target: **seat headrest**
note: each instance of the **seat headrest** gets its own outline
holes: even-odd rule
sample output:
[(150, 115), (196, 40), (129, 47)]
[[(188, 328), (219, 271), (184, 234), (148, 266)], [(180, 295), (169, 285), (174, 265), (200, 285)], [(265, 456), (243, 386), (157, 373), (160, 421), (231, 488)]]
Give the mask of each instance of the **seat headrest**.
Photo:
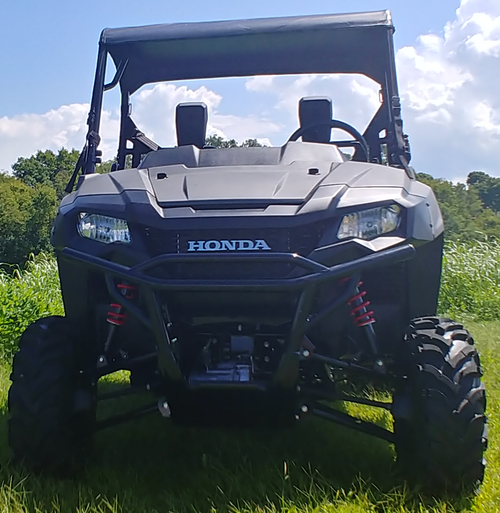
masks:
[(207, 107), (203, 102), (196, 103), (192, 102), (178, 104), (176, 108), (176, 122), (177, 142), (178, 146), (193, 145), (202, 148), (205, 143), (208, 118)]
[[(330, 121), (332, 118), (332, 100), (327, 97), (304, 97), (299, 102), (299, 121), (301, 127), (306, 127), (318, 123)], [(317, 142), (326, 143), (330, 141), (331, 128), (322, 126), (317, 127), (305, 131), (302, 136), (302, 140), (308, 142)]]

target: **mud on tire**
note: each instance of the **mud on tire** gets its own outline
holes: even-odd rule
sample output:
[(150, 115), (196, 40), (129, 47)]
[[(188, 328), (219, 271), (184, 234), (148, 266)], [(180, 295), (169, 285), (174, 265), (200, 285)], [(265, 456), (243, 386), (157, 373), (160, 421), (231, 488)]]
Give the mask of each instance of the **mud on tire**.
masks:
[(487, 446), (486, 405), (485, 388), (481, 381), (482, 372), (478, 355), (472, 337), (462, 325), (451, 320), (431, 317), (415, 319), (409, 326), (399, 358), (399, 365), (402, 370), (400, 382), (395, 393), (393, 411), (397, 459), (403, 473), (414, 484), (423, 485), (426, 490), (435, 493), (471, 491), (482, 482), (485, 468), (483, 453)]
[(30, 469), (36, 471), (46, 470), (58, 474), (65, 474), (79, 467), (89, 442), (95, 418), (95, 395), (91, 379), (82, 372), (82, 360), (78, 336), (64, 317), (49, 317), (37, 321), (28, 327), (20, 339), (18, 352), (14, 358), (8, 402), (10, 414), (8, 425), (8, 437), (14, 461), (21, 461)]

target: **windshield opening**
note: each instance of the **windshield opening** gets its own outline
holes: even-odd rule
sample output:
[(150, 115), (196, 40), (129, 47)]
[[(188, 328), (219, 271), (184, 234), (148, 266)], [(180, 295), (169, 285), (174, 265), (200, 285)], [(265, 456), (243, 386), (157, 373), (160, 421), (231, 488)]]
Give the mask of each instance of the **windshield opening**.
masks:
[[(215, 135), (241, 143), (251, 138), (269, 146), (281, 146), (299, 126), (298, 107), (301, 97), (324, 96), (331, 98), (333, 107), (333, 118), (349, 123), (362, 133), (380, 106), (379, 92), (380, 86), (372, 80), (362, 75), (315, 75), (260, 76), (247, 78), (228, 78), (165, 83), (145, 86), (131, 96), (132, 112), (131, 116), (140, 129), (162, 147), (176, 146), (175, 117), (175, 107), (182, 102), (205, 102), (208, 112), (207, 136)], [(332, 131), (332, 140), (347, 138), (344, 131)]]
[[(298, 108), (301, 98), (314, 96), (331, 98), (333, 118), (347, 123), (363, 133), (381, 105), (379, 84), (363, 75), (349, 74), (340, 75), (310, 74), (306, 75), (279, 75), (182, 81), (145, 85), (130, 97), (130, 117), (138, 130), (161, 148), (177, 146), (175, 123), (175, 108), (181, 102), (202, 102), (206, 104), (208, 113), (207, 137), (214, 136), (240, 144), (250, 140), (265, 146), (282, 146), (299, 126)], [(120, 128), (119, 89), (115, 88), (104, 95), (104, 106), (101, 124), (103, 158), (107, 160), (115, 158)], [(347, 133), (333, 128), (331, 132), (331, 141), (353, 139)], [(347, 147), (341, 149), (345, 155), (352, 155), (354, 149)], [(131, 149), (131, 143), (127, 142), (127, 151)], [(132, 164), (129, 158), (127, 168)]]

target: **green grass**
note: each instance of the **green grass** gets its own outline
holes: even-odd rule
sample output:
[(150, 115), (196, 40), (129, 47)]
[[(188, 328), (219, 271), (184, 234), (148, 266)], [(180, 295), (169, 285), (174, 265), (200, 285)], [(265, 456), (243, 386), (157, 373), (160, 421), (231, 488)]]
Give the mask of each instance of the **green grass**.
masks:
[[(480, 297), (495, 289), (495, 270), (499, 259), (496, 245), (490, 248), (467, 246), (448, 249), (445, 262), (441, 306), (446, 305), (458, 319), (465, 319), (477, 342), (484, 367), (488, 398), (490, 445), (487, 453), (488, 467), (485, 481), (477, 497), (441, 502), (423, 498), (407, 490), (394, 469), (394, 450), (384, 442), (317, 419), (306, 421), (289, 430), (230, 430), (178, 428), (156, 415), (98, 433), (88, 467), (75, 479), (60, 480), (26, 474), (9, 464), (6, 437), (6, 397), (9, 384), (9, 363), (0, 363), (0, 511), (18, 512), (27, 511), (39, 512), (60, 511), (93, 513), (104, 512), (236, 512), (268, 513), (391, 512), (406, 513), (475, 511), (493, 513), (500, 509), (500, 361), (497, 356), (500, 345), (500, 323), (473, 320), (486, 304), (493, 319), (499, 318), (494, 295), (491, 304)], [(0, 335), (6, 356), (14, 349), (18, 334), (30, 321), (42, 315), (62, 312), (57, 283), (57, 272), (53, 261), (42, 258), (14, 276), (0, 275)], [(364, 415), (390, 427), (390, 419), (382, 413), (369, 410)], [(460, 307), (453, 295), (465, 290), (471, 298)], [(128, 401), (122, 399), (106, 406), (107, 413), (114, 411)], [(476, 257), (477, 268), (462, 270), (462, 262), (471, 262)], [(110, 378), (103, 386), (117, 386), (111, 380), (120, 381), (124, 376)], [(490, 282), (483, 283), (485, 275)]]
[(443, 272), (441, 283), (440, 310), (447, 313), (453, 317), (461, 316), (465, 313), (472, 315), (482, 320), (500, 320), (500, 243), (495, 240), (482, 242), (478, 241), (461, 244), (453, 243), (448, 244), (444, 253)]
[[(5, 365), (0, 374), (1, 403), (0, 430), (4, 443), (0, 444), (0, 511), (74, 511), (90, 513), (105, 512), (269, 512), (283, 513), (328, 512), (447, 512), (458, 511), (497, 512), (500, 498), (500, 364), (496, 355), (500, 344), (500, 324), (467, 322), (480, 348), (484, 367), (489, 406), (490, 447), (487, 453), (488, 467), (485, 481), (477, 498), (455, 502), (438, 502), (422, 499), (407, 490), (394, 470), (394, 450), (384, 442), (316, 419), (305, 422), (290, 430), (232, 430), (177, 428), (157, 415), (99, 433), (95, 436), (95, 446), (87, 469), (75, 480), (63, 480), (27, 475), (8, 465), (8, 450), (5, 440), (6, 422), (5, 399), (8, 386), (8, 371)], [(389, 424), (390, 420), (382, 416), (379, 421)]]

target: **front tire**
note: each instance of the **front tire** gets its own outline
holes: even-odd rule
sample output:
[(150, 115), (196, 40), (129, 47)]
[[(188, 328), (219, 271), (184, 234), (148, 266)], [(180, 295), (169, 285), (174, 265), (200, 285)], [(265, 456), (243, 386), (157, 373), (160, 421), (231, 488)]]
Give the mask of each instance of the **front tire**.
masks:
[(78, 467), (82, 461), (89, 444), (95, 420), (95, 395), (93, 383), (83, 365), (82, 345), (67, 319), (55, 316), (38, 320), (27, 328), (21, 337), (18, 352), (14, 358), (8, 402), (10, 414), (8, 425), (8, 435), (14, 461), (21, 461), (30, 469), (34, 471), (44, 470), (57, 474), (65, 474)]
[(429, 491), (439, 494), (445, 492), (454, 493), (475, 490), (483, 480), (485, 467), (483, 454), (487, 446), (486, 397), (478, 354), (471, 336), (461, 325), (449, 319), (431, 317), (415, 319), (410, 325), (403, 343), (398, 364), (399, 384), (395, 393), (393, 407), (395, 442), (398, 462), (403, 472), (412, 484), (421, 484)]

